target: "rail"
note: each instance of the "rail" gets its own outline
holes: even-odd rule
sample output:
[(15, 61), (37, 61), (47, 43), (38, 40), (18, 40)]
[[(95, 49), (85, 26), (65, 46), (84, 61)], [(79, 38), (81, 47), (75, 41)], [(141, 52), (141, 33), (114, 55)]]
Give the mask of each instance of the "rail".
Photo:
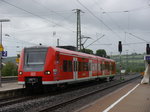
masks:
[(141, 76), (137, 76), (131, 79), (120, 82), (116, 84), (111, 85), (107, 87), (102, 88), (98, 90), (93, 91), (83, 95), (81, 95), (75, 98), (65, 101), (55, 105), (48, 107), (46, 107), (46, 106), (42, 108), (37, 110), (39, 112), (47, 112), (55, 110), (65, 106), (66, 105), (73, 103), (84, 98), (92, 95), (104, 90), (117, 86), (124, 83), (130, 82), (130, 81), (138, 78)]

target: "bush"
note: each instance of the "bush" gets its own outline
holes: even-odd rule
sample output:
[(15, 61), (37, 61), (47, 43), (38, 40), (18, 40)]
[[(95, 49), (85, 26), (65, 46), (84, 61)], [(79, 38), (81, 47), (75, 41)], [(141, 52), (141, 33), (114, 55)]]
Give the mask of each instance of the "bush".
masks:
[(7, 62), (5, 66), (3, 66), (2, 71), (2, 76), (17, 76), (17, 65), (11, 62)]

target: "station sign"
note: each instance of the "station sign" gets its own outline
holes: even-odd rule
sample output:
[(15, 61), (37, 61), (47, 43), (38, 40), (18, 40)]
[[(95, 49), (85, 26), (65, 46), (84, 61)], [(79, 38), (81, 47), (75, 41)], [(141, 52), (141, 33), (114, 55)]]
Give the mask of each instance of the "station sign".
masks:
[(2, 44), (0, 44), (0, 51), (1, 53), (4, 49)]
[(150, 55), (148, 55), (144, 57), (144, 60), (150, 60)]
[(2, 51), (2, 57), (7, 57), (7, 51)]

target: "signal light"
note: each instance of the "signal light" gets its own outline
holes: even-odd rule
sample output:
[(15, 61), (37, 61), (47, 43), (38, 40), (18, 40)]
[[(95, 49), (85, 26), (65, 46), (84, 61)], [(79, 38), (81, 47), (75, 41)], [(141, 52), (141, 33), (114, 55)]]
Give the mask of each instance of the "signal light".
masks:
[(120, 40), (118, 46), (118, 50), (121, 54), (122, 50), (122, 44)]
[(148, 43), (146, 46), (146, 54), (150, 54), (150, 48)]

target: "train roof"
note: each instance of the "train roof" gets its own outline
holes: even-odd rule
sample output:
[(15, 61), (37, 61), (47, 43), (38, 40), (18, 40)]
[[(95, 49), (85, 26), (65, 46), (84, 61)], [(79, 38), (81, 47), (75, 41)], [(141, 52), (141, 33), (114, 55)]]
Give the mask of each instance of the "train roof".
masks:
[(114, 60), (102, 57), (93, 55), (91, 54), (82, 53), (82, 52), (73, 51), (61, 48), (53, 47), (49, 47), (54, 49), (55, 49), (55, 50), (60, 52), (74, 55), (86, 57), (93, 58), (97, 58), (101, 60), (103, 60), (114, 61)]
[[(55, 50), (56, 51), (58, 51), (62, 53), (74, 55), (85, 57), (92, 58), (98, 58), (100, 60), (105, 60), (115, 62), (114, 60), (102, 57), (93, 55), (92, 54), (88, 54), (80, 52), (68, 50), (63, 48), (54, 47), (50, 46), (46, 46), (40, 45), (42, 46), (37, 46), (27, 47), (30, 48), (34, 48), (32, 49), (37, 48), (51, 48)], [(25, 49), (26, 49), (26, 48), (25, 47)]]

